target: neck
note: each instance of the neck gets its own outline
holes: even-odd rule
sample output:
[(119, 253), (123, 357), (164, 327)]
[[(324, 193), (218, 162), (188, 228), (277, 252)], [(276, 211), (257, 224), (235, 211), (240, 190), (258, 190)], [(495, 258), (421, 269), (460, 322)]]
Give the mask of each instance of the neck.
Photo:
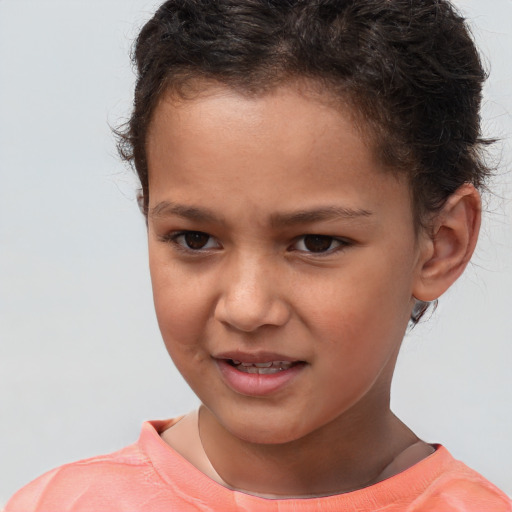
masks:
[[(234, 489), (257, 495), (274, 498), (323, 496), (352, 491), (371, 485), (402, 471), (430, 453), (426, 448), (418, 447), (418, 439), (388, 408), (378, 411), (373, 407), (373, 421), (368, 422), (368, 416), (356, 410), (352, 411), (303, 438), (282, 444), (260, 444), (248, 442), (230, 434), (207, 408), (202, 405), (199, 420), (200, 436), (207, 456), (219, 476), (220, 482)], [(410, 450), (410, 446), (415, 446), (414, 456), (405, 459), (399, 455)], [(358, 417), (366, 418), (364, 422), (358, 421)], [(401, 464), (399, 460), (404, 460), (406, 467)]]

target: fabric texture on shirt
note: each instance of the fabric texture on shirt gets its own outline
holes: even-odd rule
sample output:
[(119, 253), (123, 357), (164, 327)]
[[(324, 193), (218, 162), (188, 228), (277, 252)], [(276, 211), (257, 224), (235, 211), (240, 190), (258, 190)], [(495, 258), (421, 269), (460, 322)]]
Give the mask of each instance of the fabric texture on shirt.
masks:
[(162, 440), (159, 434), (178, 420), (144, 422), (139, 440), (126, 448), (108, 455), (96, 457), (61, 466), (41, 476), (17, 492), (6, 505), (5, 512), (129, 512), (209, 512), (213, 511), (276, 512), (457, 512), (512, 512), (512, 501), (501, 491), (479, 474), (453, 458), (444, 447), (438, 446), (433, 454), (403, 472), (376, 484), (353, 492), (319, 498), (267, 499), (228, 489), (203, 474)]

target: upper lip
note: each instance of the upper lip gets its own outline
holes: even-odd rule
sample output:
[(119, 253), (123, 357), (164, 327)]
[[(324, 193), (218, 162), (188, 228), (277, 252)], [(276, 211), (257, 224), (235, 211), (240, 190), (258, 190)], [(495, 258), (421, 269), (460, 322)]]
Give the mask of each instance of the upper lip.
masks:
[(240, 361), (246, 363), (263, 363), (273, 361), (291, 362), (291, 363), (300, 361), (300, 359), (273, 352), (244, 352), (236, 350), (234, 351), (224, 352), (212, 355), (214, 359), (219, 359)]

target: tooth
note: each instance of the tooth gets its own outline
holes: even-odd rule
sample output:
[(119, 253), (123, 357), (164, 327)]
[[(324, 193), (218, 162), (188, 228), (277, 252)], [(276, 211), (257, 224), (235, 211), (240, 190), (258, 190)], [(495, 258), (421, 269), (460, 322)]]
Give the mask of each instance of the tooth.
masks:
[(241, 361), (236, 360), (232, 359), (234, 360), (231, 360), (234, 365), (240, 365), (241, 363)]
[(242, 372), (252, 374), (275, 374), (283, 371), (289, 368), (276, 367), (274, 366), (268, 367), (244, 366), (240, 365), (236, 368)]
[(240, 364), (245, 367), (252, 367), (253, 365), (252, 363), (242, 362)]
[(292, 363), (288, 361), (275, 361), (274, 363), (273, 361), (273, 366), (276, 367), (283, 369), (287, 369), (291, 367), (292, 365)]
[(254, 363), (254, 367), (255, 366), (258, 368), (268, 368), (272, 366), (273, 364), (273, 362), (271, 360), (270, 362), (260, 363)]
[(281, 370), (274, 367), (268, 367), (264, 368), (260, 368), (259, 371), (260, 374), (274, 374), (280, 372)]

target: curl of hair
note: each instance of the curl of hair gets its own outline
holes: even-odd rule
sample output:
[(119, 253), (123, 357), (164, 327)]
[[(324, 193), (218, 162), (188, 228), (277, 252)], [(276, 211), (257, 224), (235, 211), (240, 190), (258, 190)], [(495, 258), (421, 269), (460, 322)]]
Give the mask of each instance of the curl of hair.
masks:
[(177, 94), (184, 94), (186, 84), (198, 79), (213, 80), (248, 94), (261, 94), (286, 81), (296, 78), (310, 79), (351, 106), (383, 167), (406, 176), (410, 184), (416, 225), (425, 227), (430, 214), (439, 210), (450, 195), (464, 183), (471, 183), (481, 189), (490, 173), (483, 157), (483, 148), (492, 141), (483, 139), (480, 132), (480, 108), (482, 87), (486, 77), (476, 48), (464, 19), (448, 0), (167, 0), (143, 27), (136, 41), (133, 58), (137, 71), (133, 113), (127, 124), (118, 131), (118, 146), (122, 158), (134, 165), (140, 179), (143, 211), (147, 213), (149, 199), (146, 137), (155, 107), (164, 92), (171, 89)]

